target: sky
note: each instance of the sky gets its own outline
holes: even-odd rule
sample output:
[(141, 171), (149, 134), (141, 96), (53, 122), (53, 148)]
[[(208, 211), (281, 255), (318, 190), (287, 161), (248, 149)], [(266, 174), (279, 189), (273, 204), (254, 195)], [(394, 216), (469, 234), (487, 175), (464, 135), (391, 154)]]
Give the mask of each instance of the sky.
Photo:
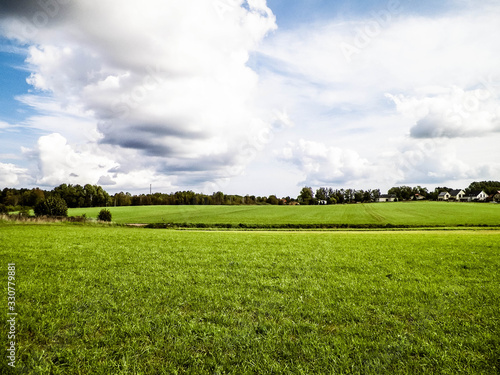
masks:
[(102, 185), (107, 192), (149, 193), (150, 183), (157, 192), (188, 190), (210, 194), (219, 190), (227, 194), (297, 196), (302, 186), (383, 190), (399, 185), (464, 188), (473, 181), (500, 180), (500, 3), (496, 1), (449, 0), (443, 1), (390, 0), (386, 1), (348, 0), (147, 0), (139, 2), (130, 0), (2, 0), (0, 7), (0, 187), (40, 187), (48, 190), (63, 183)]

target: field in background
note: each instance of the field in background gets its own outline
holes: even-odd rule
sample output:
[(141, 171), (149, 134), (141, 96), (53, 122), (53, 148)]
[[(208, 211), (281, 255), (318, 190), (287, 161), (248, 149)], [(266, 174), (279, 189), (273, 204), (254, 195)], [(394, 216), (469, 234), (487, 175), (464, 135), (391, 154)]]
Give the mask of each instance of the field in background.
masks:
[[(121, 223), (200, 223), (213, 224), (218, 223), (237, 224), (241, 223), (248, 224), (358, 224), (428, 226), (487, 225), (500, 225), (500, 204), (468, 203), (428, 202), (399, 202), (397, 203), (381, 203), (317, 206), (148, 206), (126, 207), (110, 207), (114, 222)], [(69, 215), (73, 216), (85, 214), (89, 217), (96, 218), (100, 208), (69, 209)]]
[[(232, 232), (158, 231), (133, 228), (86, 226), (70, 224), (34, 225), (0, 224), (0, 257), (5, 263), (15, 262), (17, 270), (18, 346), (16, 367), (20, 372), (61, 374), (174, 373), (216, 374), (275, 373), (451, 374), (466, 373), (497, 374), (500, 369), (500, 282), (499, 231), (365, 232)], [(403, 216), (413, 205), (372, 205), (379, 210)], [(209, 207), (165, 207), (177, 212), (211, 212)], [(364, 206), (331, 207), (334, 212), (368, 212)], [(230, 217), (235, 211), (239, 207), (216, 207)], [(308, 213), (308, 207), (285, 207), (294, 212)], [(241, 207), (247, 218), (251, 219), (252, 208)], [(257, 207), (268, 212), (282, 212), (273, 207)], [(486, 211), (488, 205), (471, 206)], [(4, 358), (0, 371), (6, 371)], [(309, 208), (317, 213), (322, 208)]]

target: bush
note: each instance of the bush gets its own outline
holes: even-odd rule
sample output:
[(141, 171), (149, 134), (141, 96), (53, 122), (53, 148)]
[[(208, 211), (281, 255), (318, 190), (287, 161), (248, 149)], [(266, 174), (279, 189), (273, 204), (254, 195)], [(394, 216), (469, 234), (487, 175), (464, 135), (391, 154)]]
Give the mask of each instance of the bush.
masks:
[(103, 221), (111, 222), (112, 218), (112, 215), (110, 211), (106, 209), (102, 209), (99, 213), (98, 216), (98, 220)]
[(61, 198), (56, 196), (57, 197), (50, 197), (38, 203), (34, 208), (35, 216), (62, 216), (67, 217), (67, 205), (65, 201)]
[(0, 214), (8, 214), (9, 212), (8, 208), (4, 204), (0, 204)]
[(30, 208), (28, 207), (22, 207), (19, 211), (19, 216), (28, 217), (30, 216)]

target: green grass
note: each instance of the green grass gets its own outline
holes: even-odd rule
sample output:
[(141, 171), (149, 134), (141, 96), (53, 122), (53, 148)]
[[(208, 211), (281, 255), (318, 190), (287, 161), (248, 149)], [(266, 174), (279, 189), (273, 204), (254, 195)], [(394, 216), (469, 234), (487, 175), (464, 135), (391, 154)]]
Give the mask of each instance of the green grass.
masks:
[[(426, 202), (403, 202), (401, 203), (379, 203), (323, 206), (150, 206), (128, 207), (113, 207), (109, 208), (113, 216), (113, 221), (120, 223), (160, 223), (164, 222), (183, 223), (204, 223), (209, 224), (224, 223), (236, 225), (240, 223), (269, 225), (270, 224), (352, 224), (356, 225), (363, 224), (384, 225), (388, 224), (418, 226), (500, 225), (500, 204), (468, 203)], [(101, 208), (69, 209), (69, 215), (81, 215), (85, 214), (89, 217), (96, 217)]]
[[(500, 231), (364, 232), (212, 232), (157, 231), (133, 228), (65, 225), (0, 225), (0, 257), (5, 271), (7, 262), (15, 262), (17, 269), (17, 305), (19, 314), (18, 369), (31, 374), (421, 374), (496, 374), (500, 371)], [(0, 372), (5, 373), (6, 358), (2, 358)]]

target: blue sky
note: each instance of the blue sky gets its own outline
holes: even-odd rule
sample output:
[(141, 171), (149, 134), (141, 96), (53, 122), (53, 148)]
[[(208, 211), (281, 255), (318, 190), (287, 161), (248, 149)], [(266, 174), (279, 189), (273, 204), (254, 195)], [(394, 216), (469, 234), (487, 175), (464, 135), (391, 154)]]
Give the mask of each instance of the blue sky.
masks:
[(190, 0), (180, 3), (151, 0), (143, 2), (109, 0), (94, 4), (80, 0), (69, 2), (50, 0), (42, 4), (26, 1), (4, 1), (0, 7), (0, 188), (38, 186), (49, 189), (62, 183), (101, 184), (108, 191), (148, 192), (150, 182), (159, 191), (193, 190), (208, 193), (219, 190), (236, 194), (296, 196), (301, 186), (387, 189), (400, 184), (465, 188), (471, 181), (500, 179), (497, 144), (500, 139), (500, 52), (495, 37), (499, 31), (500, 5), (494, 1), (449, 0), (438, 4), (430, 1), (332, 1), (236, 0)]

